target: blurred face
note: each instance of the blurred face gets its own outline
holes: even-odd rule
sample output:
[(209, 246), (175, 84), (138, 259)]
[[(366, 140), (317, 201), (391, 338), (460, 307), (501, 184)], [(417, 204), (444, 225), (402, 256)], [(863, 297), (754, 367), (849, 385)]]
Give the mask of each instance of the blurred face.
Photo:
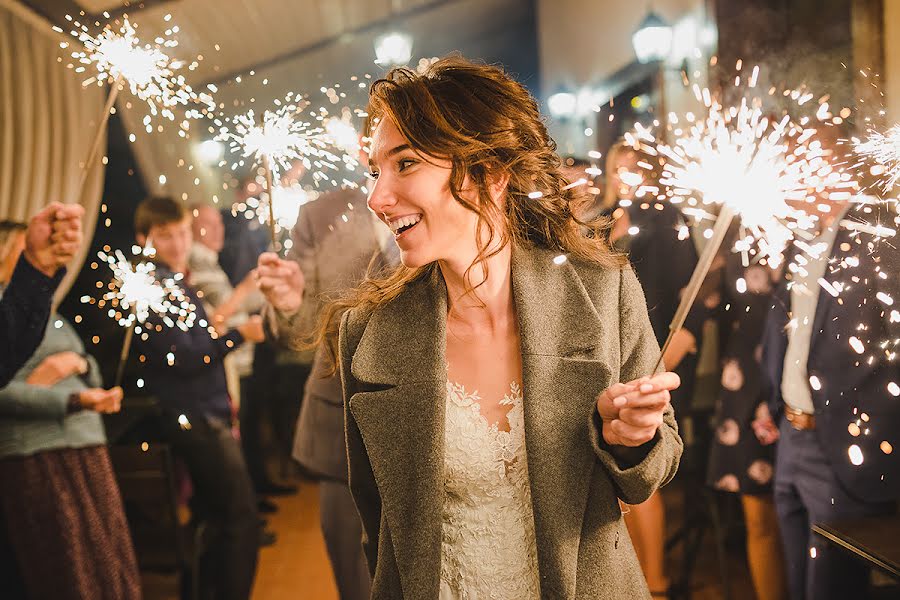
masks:
[(632, 199), (637, 188), (641, 184), (642, 180), (641, 174), (642, 170), (638, 165), (639, 159), (637, 153), (626, 149), (622, 149), (617, 153), (607, 174), (608, 181), (607, 185), (612, 186), (618, 198), (623, 199)]
[[(386, 119), (381, 122), (374, 133), (369, 163), (372, 179), (368, 202), (370, 209), (389, 227), (400, 250), (403, 264), (415, 268), (440, 260), (469, 266), (477, 253), (476, 234), (478, 216), (457, 202), (451, 193), (449, 185), (451, 166), (449, 161), (424, 156), (415, 152), (392, 121)], [(462, 193), (466, 199), (477, 197), (477, 193), (466, 184)]]
[(217, 253), (221, 252), (224, 245), (224, 227), (222, 217), (219, 211), (211, 206), (203, 206), (195, 211), (192, 227), (193, 239), (202, 244), (211, 250)]
[[(189, 215), (181, 221), (169, 223), (152, 227), (149, 232), (152, 245), (156, 251), (156, 260), (176, 272), (183, 272), (187, 269), (190, 250), (193, 240), (191, 220)], [(146, 241), (146, 237), (138, 235), (138, 242), (143, 245)]]

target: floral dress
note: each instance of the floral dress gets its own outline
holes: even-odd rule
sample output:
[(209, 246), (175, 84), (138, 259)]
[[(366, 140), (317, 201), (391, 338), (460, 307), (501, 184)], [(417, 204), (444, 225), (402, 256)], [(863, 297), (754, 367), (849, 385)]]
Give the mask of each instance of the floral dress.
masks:
[(510, 431), (501, 430), (497, 424), (489, 424), (482, 414), (477, 391), (469, 393), (460, 385), (448, 381), (445, 427), (444, 491), (440, 600), (535, 600), (540, 597), (534, 522), (526, 455), (522, 388), (516, 383), (511, 384), (510, 391), (499, 404), (511, 406), (507, 416)]
[(761, 264), (752, 264), (744, 268), (740, 253), (729, 253), (726, 259), (719, 294), (720, 336), (723, 348), (721, 385), (716, 405), (715, 432), (709, 466), (708, 482), (719, 490), (749, 494), (771, 494), (772, 486), (775, 444), (764, 446), (758, 440), (752, 428), (753, 421), (768, 414), (767, 400), (768, 390), (761, 371), (762, 333), (779, 272)]

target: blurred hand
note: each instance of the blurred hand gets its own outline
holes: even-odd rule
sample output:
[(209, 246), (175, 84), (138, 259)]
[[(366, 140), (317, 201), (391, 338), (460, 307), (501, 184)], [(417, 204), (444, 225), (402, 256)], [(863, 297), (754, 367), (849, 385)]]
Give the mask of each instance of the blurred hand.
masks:
[(271, 305), (277, 310), (287, 316), (294, 314), (299, 310), (302, 303), (305, 284), (304, 276), (296, 262), (280, 259), (275, 253), (267, 252), (259, 257), (257, 272), (259, 288)]
[(672, 372), (664, 372), (651, 377), (646, 377), (626, 383), (615, 383), (597, 398), (597, 408), (603, 422), (602, 433), (605, 442), (610, 445), (637, 447), (652, 440), (663, 421), (663, 414), (670, 402), (670, 391), (680, 387), (680, 377)]
[(776, 442), (779, 438), (779, 430), (772, 417), (766, 404), (761, 404), (757, 412), (757, 417), (751, 424), (754, 433), (761, 444), (765, 446)]
[(25, 258), (37, 269), (49, 277), (53, 276), (59, 268), (71, 261), (82, 243), (82, 226), (81, 221), (85, 210), (79, 205), (54, 202), (42, 210), (31, 219), (26, 235)]
[(123, 396), (123, 391), (121, 387), (116, 387), (109, 390), (105, 390), (100, 388), (92, 388), (84, 390), (79, 393), (79, 401), (82, 407), (86, 410), (91, 410), (100, 413), (117, 413), (121, 408), (121, 403)]
[(251, 315), (245, 323), (237, 327), (238, 332), (239, 331), (246, 341), (257, 343), (262, 343), (265, 339), (265, 335), (262, 318), (258, 315)]
[(66, 351), (48, 356), (33, 370), (26, 380), (27, 384), (51, 387), (71, 376), (87, 373), (89, 366), (87, 360), (82, 356), (74, 352)]

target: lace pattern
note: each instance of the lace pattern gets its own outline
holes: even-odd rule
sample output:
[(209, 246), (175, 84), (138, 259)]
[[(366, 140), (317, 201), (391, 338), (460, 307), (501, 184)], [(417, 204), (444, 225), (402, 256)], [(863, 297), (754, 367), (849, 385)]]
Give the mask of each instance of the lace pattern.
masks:
[(497, 424), (489, 424), (481, 412), (480, 397), (477, 392), (467, 393), (463, 386), (448, 381), (445, 429), (446, 443), (444, 469), (445, 501), (443, 511), (440, 600), (524, 600), (540, 598), (534, 526), (525, 447), (523, 396), (519, 385), (514, 382), (500, 404), (511, 407), (507, 415), (509, 431), (501, 430)]

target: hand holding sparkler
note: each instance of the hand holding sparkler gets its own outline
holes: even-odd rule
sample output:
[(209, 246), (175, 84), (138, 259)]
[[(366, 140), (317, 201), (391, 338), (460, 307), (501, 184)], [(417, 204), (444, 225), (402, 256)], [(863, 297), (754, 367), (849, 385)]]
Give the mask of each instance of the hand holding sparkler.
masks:
[(280, 259), (276, 253), (263, 253), (259, 258), (257, 272), (259, 288), (271, 305), (285, 316), (293, 315), (299, 310), (302, 304), (305, 285), (304, 275), (295, 261)]
[(30, 264), (49, 277), (55, 275), (56, 271), (70, 262), (81, 246), (83, 234), (81, 221), (85, 210), (79, 205), (65, 205), (54, 202), (39, 212), (31, 219), (26, 235), (26, 243), (24, 255)]
[(626, 383), (618, 383), (611, 386), (597, 398), (597, 409), (602, 421), (602, 434), (605, 442), (612, 446), (638, 447), (652, 440), (663, 421), (663, 415), (670, 401), (670, 391), (680, 387), (680, 379), (677, 374), (670, 372), (661, 372), (652, 377), (645, 377)]

